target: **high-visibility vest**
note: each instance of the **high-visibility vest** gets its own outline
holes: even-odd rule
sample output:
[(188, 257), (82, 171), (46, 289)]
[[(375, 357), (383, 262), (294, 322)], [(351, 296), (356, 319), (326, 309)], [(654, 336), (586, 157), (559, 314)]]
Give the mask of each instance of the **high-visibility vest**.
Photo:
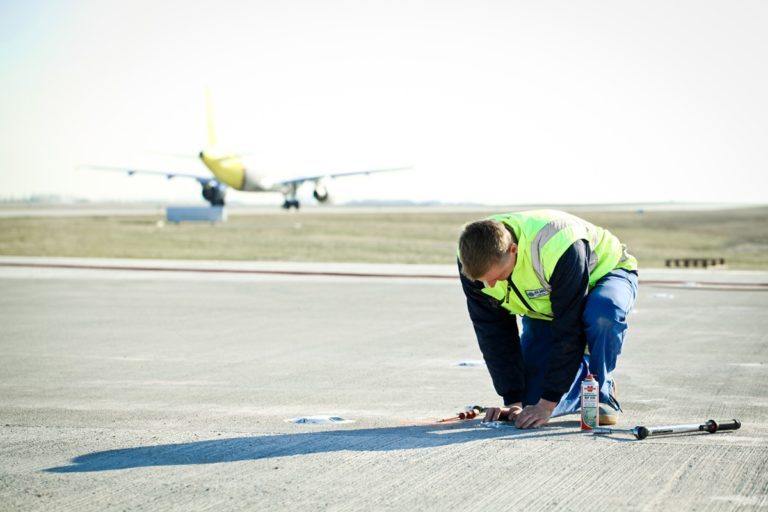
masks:
[(627, 252), (626, 247), (609, 231), (567, 213), (555, 210), (538, 210), (496, 215), (489, 217), (501, 222), (514, 233), (518, 247), (516, 264), (509, 279), (498, 281), (494, 287), (484, 287), (482, 292), (498, 300), (503, 307), (513, 313), (551, 321), (553, 314), (550, 298), (551, 287), (549, 281), (560, 257), (576, 240), (585, 240), (589, 245), (589, 287), (593, 287), (599, 279), (615, 269), (637, 270), (637, 260)]

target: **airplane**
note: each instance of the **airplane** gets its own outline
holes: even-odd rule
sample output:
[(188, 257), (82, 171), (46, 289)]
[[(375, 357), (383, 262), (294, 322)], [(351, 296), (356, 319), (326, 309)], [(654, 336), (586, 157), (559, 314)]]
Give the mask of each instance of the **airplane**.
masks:
[(94, 169), (126, 172), (130, 176), (137, 174), (147, 174), (162, 175), (168, 178), (182, 177), (196, 179), (202, 187), (202, 197), (209, 202), (211, 206), (224, 206), (227, 188), (248, 192), (279, 192), (283, 194), (284, 200), (282, 207), (286, 209), (294, 208), (298, 210), (300, 205), (297, 195), (299, 187), (306, 182), (314, 183), (313, 197), (320, 203), (326, 203), (329, 199), (328, 180), (333, 178), (405, 170), (412, 167), (396, 167), (344, 172), (329, 172), (318, 174), (285, 178), (271, 177), (265, 173), (246, 168), (241, 155), (224, 151), (218, 146), (213, 121), (212, 102), (210, 92), (206, 91), (207, 136), (207, 146), (196, 155), (213, 175), (202, 175), (190, 173), (90, 165), (84, 167)]

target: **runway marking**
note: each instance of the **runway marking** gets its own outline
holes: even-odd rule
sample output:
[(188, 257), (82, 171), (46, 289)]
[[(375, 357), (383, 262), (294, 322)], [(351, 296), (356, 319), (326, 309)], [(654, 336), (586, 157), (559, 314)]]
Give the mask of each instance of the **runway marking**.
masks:
[(354, 423), (354, 420), (347, 419), (339, 416), (320, 415), (316, 415), (283, 420), (286, 422), (297, 424), (314, 424), (318, 425), (333, 424), (339, 424)]
[(486, 366), (486, 365), (485, 361), (475, 360), (465, 360), (460, 362), (459, 362), (454, 365), (456, 367), (477, 367)]
[[(195, 268), (183, 268), (148, 266), (100, 265), (94, 265), (63, 263), (38, 263), (0, 262), (0, 267), (41, 268), (54, 269), (129, 271), (160, 272), (261, 275), (314, 276), (339, 277), (405, 278), (418, 279), (438, 279), (453, 280), (458, 279), (456, 275), (420, 273), (395, 273), (352, 271), (296, 270), (261, 269), (220, 269), (199, 267)], [(674, 287), (695, 290), (699, 289), (743, 291), (768, 291), (768, 283), (759, 282), (755, 283), (721, 282), (670, 280), (646, 280), (640, 279), (638, 283), (648, 286)]]
[(408, 278), (426, 279), (456, 279), (456, 276), (433, 274), (380, 273), (370, 272), (315, 271), (309, 270), (272, 270), (238, 269), (187, 268), (140, 266), (96, 265), (21, 263), (1, 262), (0, 267), (16, 267), (89, 270), (132, 271), (167, 272), (196, 273), (239, 274), (266, 275), (315, 276), (348, 277)]
[(759, 282), (755, 283), (723, 282), (695, 281), (685, 281), (671, 280), (667, 281), (661, 280), (647, 280), (639, 279), (639, 283), (648, 286), (672, 287), (693, 290), (711, 290), (734, 291), (768, 291), (768, 283), (763, 283)]

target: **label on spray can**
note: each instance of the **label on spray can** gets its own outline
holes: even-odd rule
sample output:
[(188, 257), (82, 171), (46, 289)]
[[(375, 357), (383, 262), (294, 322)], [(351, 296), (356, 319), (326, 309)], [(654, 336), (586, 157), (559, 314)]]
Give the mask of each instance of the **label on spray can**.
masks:
[(599, 387), (598, 383), (592, 374), (588, 374), (586, 378), (582, 381), (581, 388), (581, 430), (591, 430), (599, 426)]

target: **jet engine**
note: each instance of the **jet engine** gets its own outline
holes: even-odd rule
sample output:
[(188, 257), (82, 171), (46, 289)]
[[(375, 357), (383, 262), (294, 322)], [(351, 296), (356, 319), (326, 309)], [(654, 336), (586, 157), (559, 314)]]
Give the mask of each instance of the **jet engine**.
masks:
[(313, 196), (318, 202), (323, 203), (327, 202), (330, 197), (328, 189), (325, 183), (319, 181), (315, 183), (315, 187), (313, 192)]
[(212, 180), (202, 184), (202, 196), (213, 206), (224, 206), (225, 203), (226, 187), (214, 180)]

